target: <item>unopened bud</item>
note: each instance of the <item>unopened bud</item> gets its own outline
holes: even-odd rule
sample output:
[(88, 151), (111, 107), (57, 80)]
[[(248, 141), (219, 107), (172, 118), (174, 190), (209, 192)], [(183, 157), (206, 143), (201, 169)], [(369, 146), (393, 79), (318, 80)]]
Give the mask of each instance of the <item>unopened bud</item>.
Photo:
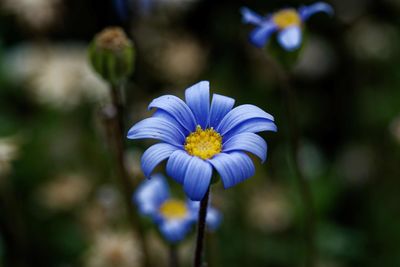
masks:
[(122, 29), (118, 27), (108, 27), (96, 35), (89, 48), (89, 59), (95, 71), (110, 83), (114, 85), (118, 84), (129, 77), (129, 75), (133, 73), (135, 54), (135, 50), (132, 42), (126, 35)]

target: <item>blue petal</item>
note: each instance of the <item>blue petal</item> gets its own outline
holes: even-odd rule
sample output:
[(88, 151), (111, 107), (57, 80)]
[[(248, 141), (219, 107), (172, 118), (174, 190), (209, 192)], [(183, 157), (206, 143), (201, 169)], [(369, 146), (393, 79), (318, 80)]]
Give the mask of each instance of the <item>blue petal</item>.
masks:
[(209, 122), (209, 126), (214, 127), (216, 127), (227, 113), (231, 110), (234, 105), (235, 101), (233, 98), (228, 97), (217, 94), (213, 94), (212, 102), (211, 105)]
[(273, 116), (269, 114), (261, 109), (253, 105), (245, 104), (247, 105), (242, 105), (235, 108), (228, 113), (222, 120), (220, 124), (216, 128), (218, 132), (222, 135), (224, 135), (231, 130), (236, 126), (248, 120), (256, 118), (260, 118), (267, 119), (271, 121), (274, 120)]
[(122, 21), (126, 21), (129, 17), (129, 10), (130, 6), (127, 0), (115, 0), (113, 1), (114, 7), (119, 17)]
[(260, 158), (263, 163), (266, 159), (267, 151), (267, 143), (261, 137), (256, 134), (252, 133), (241, 133), (234, 136), (228, 140), (223, 144), (223, 152), (244, 151), (252, 153)]
[(307, 20), (309, 17), (316, 13), (323, 12), (328, 14), (329, 15), (333, 15), (334, 13), (334, 11), (331, 5), (328, 4), (323, 2), (318, 2), (308, 6), (304, 6), (299, 8), (299, 12), (300, 16), (303, 21)]
[(160, 109), (159, 109), (151, 116), (154, 118), (159, 118), (163, 119), (172, 123), (186, 136), (193, 131), (189, 131), (185, 128), (171, 115), (165, 111)]
[(182, 150), (177, 150), (171, 154), (168, 161), (166, 166), (166, 170), (167, 174), (180, 184), (183, 184), (185, 176), (186, 171), (189, 163), (192, 157), (186, 152)]
[(187, 220), (164, 220), (159, 226), (161, 234), (163, 235), (166, 240), (172, 243), (176, 243), (183, 240), (186, 236), (190, 230), (191, 226), (191, 222)]
[(255, 171), (254, 165), (250, 158), (245, 153), (241, 152), (233, 152), (228, 154), (226, 153), (221, 153), (216, 155), (212, 158), (208, 160), (214, 167), (220, 175), (225, 188), (231, 187), (237, 184), (254, 175)]
[(210, 106), (209, 89), (209, 81), (202, 81), (196, 84), (185, 90), (185, 96), (186, 102), (192, 111), (196, 119), (197, 124), (201, 126), (204, 130), (207, 126)]
[(263, 17), (246, 7), (242, 7), (240, 10), (240, 11), (242, 15), (242, 22), (244, 23), (248, 23), (252, 24), (259, 25), (263, 22)]
[(153, 108), (157, 108), (163, 110), (169, 114), (173, 117), (186, 129), (190, 132), (196, 129), (196, 123), (195, 118), (191, 110), (184, 101), (177, 97), (172, 95), (164, 95), (153, 100), (149, 105), (149, 109)]
[(211, 179), (212, 173), (212, 169), (211, 165), (207, 162), (197, 157), (191, 157), (190, 161), (187, 167), (184, 180), (184, 190), (187, 195), (191, 200), (198, 201), (202, 200), (209, 187)]
[(155, 1), (153, 0), (138, 0), (138, 10), (141, 15), (146, 16), (150, 15), (150, 13), (152, 9), (155, 4)]
[(164, 177), (160, 174), (154, 174), (150, 180), (146, 180), (140, 185), (136, 191), (133, 196), (133, 200), (136, 204), (141, 214), (152, 216), (157, 213), (161, 204), (170, 197), (169, 193), (169, 189)]
[(234, 135), (246, 132), (250, 132), (255, 133), (265, 131), (272, 131), (276, 132), (277, 128), (274, 122), (268, 119), (260, 118), (256, 118), (254, 119), (250, 119), (243, 122), (236, 126), (226, 134), (223, 137), (223, 141), (228, 140)]
[(206, 221), (207, 227), (210, 231), (215, 231), (220, 225), (222, 221), (222, 214), (216, 209), (212, 207), (209, 207), (207, 211)]
[[(222, 220), (222, 215), (218, 210), (214, 208), (209, 204), (207, 211), (206, 221), (208, 229), (212, 230), (210, 231), (215, 231), (219, 226)], [(191, 215), (191, 217), (193, 221), (197, 221), (198, 219), (199, 212), (200, 206), (200, 201), (193, 201), (189, 200), (187, 206), (189, 208)], [(209, 199), (209, 203), (211, 202)]]
[(134, 125), (129, 131), (127, 137), (130, 139), (145, 139), (145, 138), (161, 140), (170, 144), (182, 147), (185, 139), (185, 135), (179, 130), (179, 126), (162, 118), (156, 118), (148, 118), (141, 121)]
[(302, 37), (301, 28), (297, 26), (293, 26), (285, 29), (279, 32), (277, 38), (278, 42), (282, 47), (288, 51), (292, 51), (300, 47), (302, 41)]
[(266, 22), (262, 25), (256, 28), (250, 33), (249, 38), (250, 42), (255, 46), (261, 48), (266, 45), (270, 36), (275, 32), (277, 31), (277, 29), (276, 25), (269, 21), (267, 22)]
[[(200, 201), (193, 201), (189, 199), (187, 199), (187, 207), (189, 211), (189, 214), (190, 218), (193, 222), (197, 222), (198, 220), (199, 211), (200, 205)], [(210, 204), (210, 199), (209, 202)]]
[(149, 177), (156, 166), (161, 162), (167, 158), (175, 151), (179, 148), (176, 147), (166, 143), (159, 143), (152, 146), (145, 151), (141, 159), (141, 165), (143, 172), (146, 177)]

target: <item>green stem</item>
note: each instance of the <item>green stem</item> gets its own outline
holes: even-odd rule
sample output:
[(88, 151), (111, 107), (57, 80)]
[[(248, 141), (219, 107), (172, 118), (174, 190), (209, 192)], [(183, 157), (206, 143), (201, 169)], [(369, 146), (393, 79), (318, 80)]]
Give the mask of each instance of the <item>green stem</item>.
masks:
[(298, 159), (298, 155), (300, 140), (300, 136), (297, 118), (296, 116), (297, 112), (297, 105), (295, 91), (292, 87), (289, 75), (287, 73), (279, 63), (272, 59), (271, 60), (271, 64), (275, 68), (284, 97), (287, 114), (290, 145), (290, 158), (293, 164), (296, 179), (299, 187), (299, 191), (303, 204), (305, 207), (305, 217), (304, 222), (306, 229), (306, 234), (305, 238), (307, 251), (305, 266), (310, 267), (314, 267), (316, 263), (317, 253), (315, 242), (316, 230), (314, 203), (311, 190), (309, 183), (302, 173)]
[(0, 267), (4, 263), (5, 265), (9, 264), (16, 267), (27, 267), (32, 260), (32, 255), (29, 248), (29, 239), (27, 234), (26, 221), (20, 202), (17, 196), (13, 181), (9, 180), (9, 177), (5, 177), (0, 175), (0, 180), (2, 180), (2, 184), (0, 186), (0, 210), (9, 216), (0, 216), (0, 232), (5, 243), (5, 258), (0, 260)]
[(132, 229), (136, 235), (140, 246), (142, 250), (144, 258), (144, 266), (149, 267), (150, 265), (148, 252), (144, 232), (141, 226), (139, 217), (136, 208), (132, 202), (132, 196), (135, 187), (133, 181), (129, 176), (125, 163), (125, 143), (124, 141), (125, 137), (123, 119), (123, 107), (120, 95), (120, 89), (116, 86), (111, 86), (110, 90), (112, 102), (112, 110), (106, 113), (106, 123), (110, 144), (112, 148), (115, 160), (117, 175), (123, 194), (128, 216), (128, 219)]

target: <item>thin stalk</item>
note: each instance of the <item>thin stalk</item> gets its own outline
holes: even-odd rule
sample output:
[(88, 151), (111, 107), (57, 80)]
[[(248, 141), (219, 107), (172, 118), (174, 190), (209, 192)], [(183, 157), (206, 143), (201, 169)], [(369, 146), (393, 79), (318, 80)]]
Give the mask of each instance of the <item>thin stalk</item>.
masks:
[(30, 265), (29, 262), (32, 262), (33, 257), (32, 256), (31, 249), (29, 249), (29, 238), (28, 238), (24, 215), (21, 209), (21, 204), (18, 200), (13, 182), (9, 180), (9, 177), (1, 176), (0, 174), (0, 182), (2, 179), (2, 183), (0, 186), (0, 207), (3, 213), (9, 215), (0, 217), (0, 232), (6, 245), (5, 264), (9, 263), (11, 265), (17, 267), (26, 267)]
[(169, 267), (179, 267), (179, 259), (178, 255), (177, 246), (175, 245), (170, 245), (169, 248)]
[(290, 158), (293, 164), (296, 180), (299, 187), (299, 191), (305, 210), (304, 222), (306, 229), (306, 253), (305, 266), (310, 267), (314, 267), (316, 263), (317, 253), (315, 242), (316, 230), (314, 203), (311, 190), (309, 183), (302, 173), (298, 159), (298, 155), (300, 140), (300, 134), (298, 125), (298, 121), (296, 116), (297, 112), (297, 105), (295, 91), (291, 84), (290, 77), (280, 64), (274, 60), (270, 59), (272, 65), (276, 71), (284, 98), (287, 113), (290, 147)]
[(203, 250), (204, 244), (204, 240), (206, 224), (206, 220), (208, 203), (210, 191), (210, 188), (209, 188), (200, 203), (199, 215), (197, 231), (196, 247), (195, 252), (194, 263), (194, 267), (202, 267)]
[(139, 245), (142, 249), (145, 267), (149, 267), (150, 265), (144, 232), (142, 229), (136, 208), (132, 202), (132, 195), (135, 186), (128, 173), (125, 163), (125, 145), (124, 138), (125, 140), (123, 117), (123, 107), (118, 86), (111, 86), (110, 90), (112, 102), (112, 110), (106, 113), (106, 123), (109, 141), (112, 148), (115, 160), (117, 175), (123, 194), (129, 221), (132, 229), (137, 236)]

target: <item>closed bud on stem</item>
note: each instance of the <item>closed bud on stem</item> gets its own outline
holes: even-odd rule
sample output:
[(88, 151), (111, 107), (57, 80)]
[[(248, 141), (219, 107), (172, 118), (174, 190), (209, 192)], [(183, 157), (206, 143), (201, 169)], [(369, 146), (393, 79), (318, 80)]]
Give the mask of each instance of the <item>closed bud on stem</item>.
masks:
[(106, 28), (95, 36), (89, 47), (88, 53), (90, 62), (96, 72), (112, 85), (117, 85), (128, 78), (133, 72), (135, 56), (135, 49), (132, 42), (121, 28), (117, 27), (109, 27)]

